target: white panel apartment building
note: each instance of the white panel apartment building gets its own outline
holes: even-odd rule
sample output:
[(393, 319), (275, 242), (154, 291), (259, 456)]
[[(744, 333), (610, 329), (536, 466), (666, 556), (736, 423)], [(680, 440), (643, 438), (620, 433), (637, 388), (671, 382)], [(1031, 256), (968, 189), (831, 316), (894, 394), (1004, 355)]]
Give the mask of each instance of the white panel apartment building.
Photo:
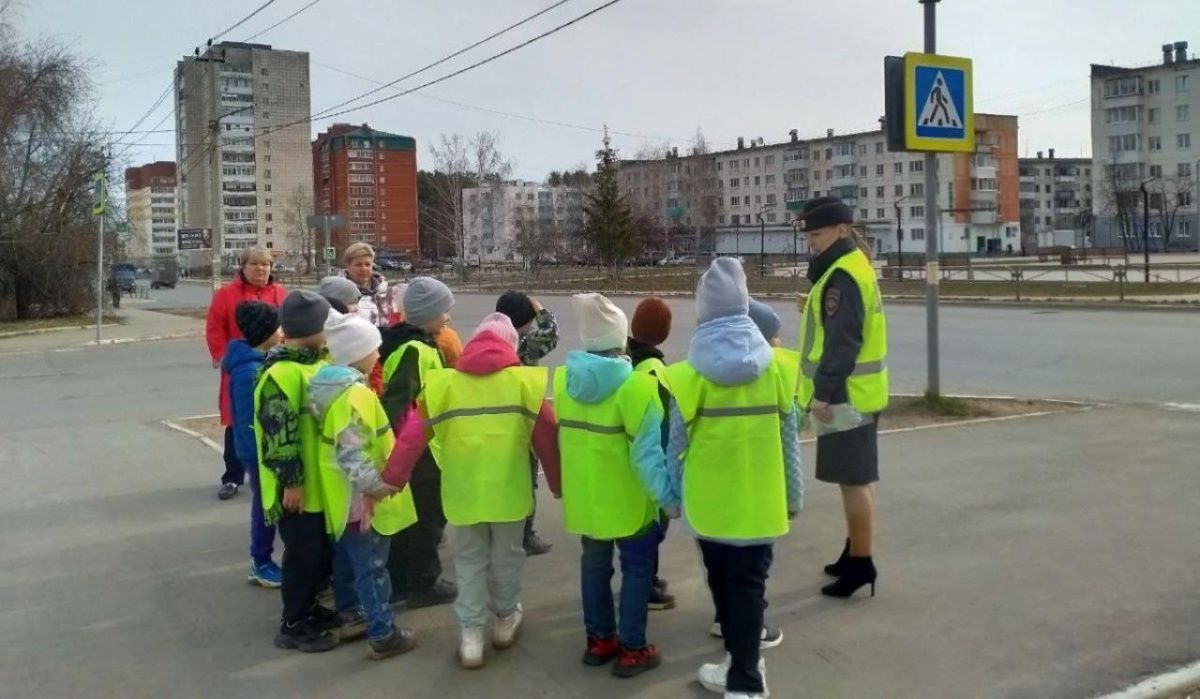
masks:
[(162, 161), (125, 169), (127, 217), (129, 226), (127, 255), (135, 259), (166, 255), (173, 256), (177, 253), (177, 202), (176, 167), (174, 162)]
[(1057, 158), (1052, 147), (1045, 158), (1041, 150), (1032, 158), (1019, 158), (1021, 225), (1027, 250), (1060, 246), (1081, 248), (1091, 246), (1093, 185), (1092, 180), (1092, 160), (1088, 158)]
[(1200, 250), (1200, 196), (1196, 189), (1200, 179), (1200, 62), (1188, 54), (1186, 41), (1162, 46), (1162, 59), (1150, 65), (1133, 67), (1091, 65), (1091, 120), (1095, 227), (1094, 244), (1141, 250), (1143, 201), (1139, 186), (1146, 180), (1151, 197), (1150, 249), (1163, 250), (1165, 225), (1170, 222), (1169, 249)]
[(554, 244), (555, 250), (563, 250), (568, 232), (583, 221), (584, 195), (578, 188), (563, 186), (553, 187), (533, 182), (516, 181), (496, 186), (469, 188), (463, 190), (463, 221), (466, 249), (464, 257), (469, 263), (501, 263), (522, 261), (514, 243), (520, 225), (535, 225), (552, 226), (549, 230), (557, 231), (559, 238)]
[[(830, 195), (838, 196), (853, 208), (878, 254), (895, 253), (902, 244), (905, 252), (923, 252), (926, 239), (924, 201), (924, 155), (917, 153), (889, 153), (883, 129), (840, 135), (829, 129), (824, 138), (800, 139), (794, 130), (786, 142), (766, 144), (763, 139), (738, 140), (738, 148), (713, 154), (658, 161), (622, 161), (621, 185), (634, 206), (649, 211), (675, 211), (682, 221), (695, 220), (693, 200), (686, 191), (684, 167), (671, 161), (713, 158), (719, 186), (720, 206), (712, 248), (717, 254), (788, 254), (805, 252), (803, 235), (793, 226), (798, 207), (807, 199)], [(1016, 117), (977, 114), (977, 152), (973, 154), (942, 154), (939, 158), (940, 249), (944, 252), (995, 252), (1021, 249), (1017, 196)], [(903, 243), (897, 239), (897, 204)]]
[(282, 220), (289, 200), (298, 194), (312, 197), (312, 160), (310, 140), (309, 53), (271, 49), (270, 45), (220, 42), (199, 55), (186, 57), (176, 65), (176, 125), (182, 226), (220, 230), (224, 250), (230, 253), (259, 243), (284, 253), (287, 239)]

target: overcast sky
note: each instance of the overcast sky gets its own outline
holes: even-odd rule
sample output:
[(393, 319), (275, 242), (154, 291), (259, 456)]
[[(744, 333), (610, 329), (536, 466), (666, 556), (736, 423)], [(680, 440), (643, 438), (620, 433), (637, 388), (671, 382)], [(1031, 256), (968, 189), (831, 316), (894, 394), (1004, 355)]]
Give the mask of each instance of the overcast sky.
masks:
[[(685, 145), (699, 126), (713, 148), (733, 147), (738, 135), (780, 142), (793, 127), (803, 136), (872, 128), (883, 111), (883, 56), (922, 48), (922, 12), (917, 0), (625, 0), (531, 46), (429, 89), (338, 118), (416, 137), (423, 166), (429, 163), (427, 146), (444, 133), (498, 130), (517, 177), (539, 180), (549, 171), (592, 161), (602, 123), (619, 132), (614, 143), (628, 157), (645, 143)], [(1142, 64), (1159, 60), (1161, 44), (1185, 39), (1200, 52), (1200, 3), (1195, 0), (945, 0), (939, 4), (939, 52), (975, 59), (976, 110), (1019, 115), (1021, 155), (1055, 146), (1061, 156), (1090, 155), (1088, 69), (1090, 63)], [(377, 86), (338, 70), (386, 82), (440, 58), (549, 5), (553, 0), (325, 0), (254, 41), (310, 52), (314, 111), (330, 106)], [(58, 37), (92, 64), (98, 118), (115, 128), (128, 129), (170, 83), (175, 61), (258, 6), (261, 0), (24, 0), (17, 23), (23, 36)], [(602, 4), (605, 0), (571, 0), (547, 14), (401, 86), (413, 86), (511, 46)], [(225, 38), (241, 41), (306, 5), (311, 0), (279, 0)], [(173, 133), (152, 134), (131, 154), (135, 161), (174, 159)], [(140, 128), (149, 129), (170, 112), (169, 99)], [(314, 134), (330, 122), (317, 120)]]

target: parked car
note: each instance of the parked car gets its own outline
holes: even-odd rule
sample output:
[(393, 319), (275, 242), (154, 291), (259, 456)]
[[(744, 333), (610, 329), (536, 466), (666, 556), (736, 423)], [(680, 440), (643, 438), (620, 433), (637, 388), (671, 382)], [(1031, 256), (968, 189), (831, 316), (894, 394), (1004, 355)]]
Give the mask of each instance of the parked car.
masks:
[(132, 293), (136, 290), (137, 266), (130, 263), (117, 263), (113, 265), (113, 276), (116, 288), (122, 293)]
[(175, 288), (178, 276), (178, 262), (173, 258), (165, 258), (161, 259), (156, 259), (153, 267), (150, 271), (150, 285), (151, 289), (169, 288), (171, 289)]

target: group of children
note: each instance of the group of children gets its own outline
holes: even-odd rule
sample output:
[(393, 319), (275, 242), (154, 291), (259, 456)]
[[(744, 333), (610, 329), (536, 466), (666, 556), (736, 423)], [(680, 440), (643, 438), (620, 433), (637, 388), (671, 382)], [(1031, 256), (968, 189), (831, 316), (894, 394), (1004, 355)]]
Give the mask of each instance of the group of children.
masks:
[[(353, 313), (350, 290), (341, 297), (328, 279), (320, 292), (292, 291), (278, 310), (250, 301), (236, 309), (243, 339), (231, 342), (226, 365), (231, 374), (238, 456), (249, 467), (256, 496), (251, 517), (252, 577), (270, 566), (274, 526), (285, 544), (281, 577), (283, 612), (275, 643), (278, 647), (316, 653), (365, 634), (373, 660), (413, 649), (415, 633), (396, 624), (390, 603), (402, 598), (410, 608), (451, 601), (461, 632), (459, 659), (466, 669), (484, 666), (489, 607), (495, 618), (489, 639), (495, 650), (513, 646), (522, 623), (521, 575), (526, 555), (549, 549), (532, 531), (538, 463), (554, 496), (562, 499), (565, 529), (581, 538), (580, 583), (586, 642), (581, 661), (595, 667), (614, 661), (612, 674), (630, 678), (660, 665), (662, 655), (646, 638), (648, 609), (674, 606), (657, 561), (669, 519), (677, 519), (698, 540), (717, 616), (711, 633), (724, 638), (727, 657), (698, 671), (703, 686), (731, 697), (767, 696), (761, 648), (778, 643), (779, 634), (764, 627), (765, 589), (774, 538), (784, 534), (803, 501), (795, 391), (798, 358), (776, 346), (780, 322), (770, 307), (750, 300), (740, 261), (719, 257), (701, 277), (697, 290), (698, 322), (685, 360), (669, 365), (658, 348), (670, 335), (671, 309), (657, 297), (641, 301), (630, 324), (612, 301), (595, 292), (572, 297), (582, 342), (553, 373), (535, 364), (558, 344), (554, 316), (523, 294), (507, 292), (473, 332), (450, 369), (436, 345), (455, 301), (450, 290), (434, 278), (413, 278), (403, 293), (403, 319), (382, 331)], [(453, 528), (455, 584), (442, 580), (437, 551), (447, 521)], [(318, 592), (332, 583), (336, 610), (318, 604)], [(618, 602), (611, 589), (615, 550), (622, 576)]]

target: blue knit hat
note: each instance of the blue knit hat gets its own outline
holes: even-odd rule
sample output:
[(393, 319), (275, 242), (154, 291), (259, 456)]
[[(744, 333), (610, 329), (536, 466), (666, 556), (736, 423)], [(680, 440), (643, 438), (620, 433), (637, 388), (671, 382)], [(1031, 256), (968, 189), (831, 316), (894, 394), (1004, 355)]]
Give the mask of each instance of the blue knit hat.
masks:
[(781, 320), (773, 308), (767, 304), (752, 298), (749, 301), (749, 315), (751, 319), (759, 329), (764, 338), (769, 342), (779, 336), (781, 325)]

